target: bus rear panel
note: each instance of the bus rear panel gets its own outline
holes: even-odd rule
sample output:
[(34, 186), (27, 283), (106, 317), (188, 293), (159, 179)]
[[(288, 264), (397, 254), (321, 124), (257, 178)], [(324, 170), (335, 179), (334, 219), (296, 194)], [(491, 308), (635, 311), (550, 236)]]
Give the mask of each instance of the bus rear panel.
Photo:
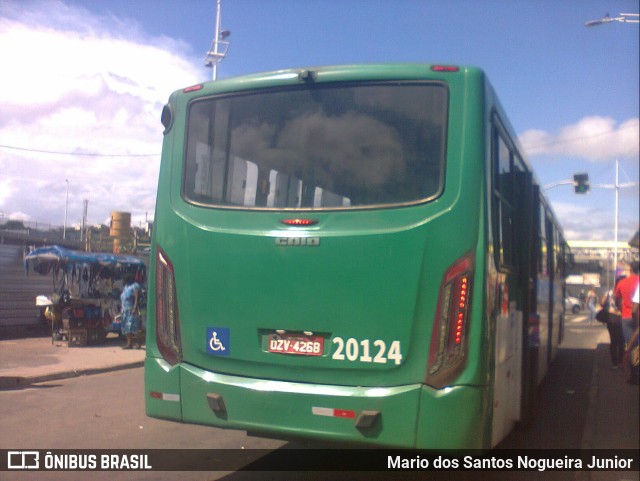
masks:
[(502, 386), (498, 360), (520, 366), (526, 343), (518, 287), (496, 265), (491, 186), (493, 169), (491, 132), (492, 92), (481, 70), (470, 68), (436, 68), (426, 65), (380, 65), (291, 70), (208, 83), (174, 93), (162, 114), (165, 131), (152, 249), (145, 370), (146, 409), (149, 416), (284, 437), (297, 437), (413, 448), (485, 448), (497, 443), (496, 424), (513, 425), (519, 410), (495, 411), (496, 399), (520, 392), (521, 374)]

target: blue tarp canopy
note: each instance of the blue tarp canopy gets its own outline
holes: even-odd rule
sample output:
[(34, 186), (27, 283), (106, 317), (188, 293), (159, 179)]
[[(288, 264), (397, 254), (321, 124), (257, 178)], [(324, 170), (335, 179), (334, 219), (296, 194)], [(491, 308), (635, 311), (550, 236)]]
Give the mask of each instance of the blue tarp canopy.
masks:
[[(110, 254), (111, 253), (93, 253), (76, 251), (58, 246), (53, 246), (35, 249), (24, 257), (25, 270), (28, 272), (30, 262), (34, 263), (34, 269), (45, 275), (53, 267), (66, 267), (78, 265), (94, 265), (118, 267), (144, 267), (144, 262), (134, 256)], [(43, 269), (36, 269), (37, 266), (46, 267)]]

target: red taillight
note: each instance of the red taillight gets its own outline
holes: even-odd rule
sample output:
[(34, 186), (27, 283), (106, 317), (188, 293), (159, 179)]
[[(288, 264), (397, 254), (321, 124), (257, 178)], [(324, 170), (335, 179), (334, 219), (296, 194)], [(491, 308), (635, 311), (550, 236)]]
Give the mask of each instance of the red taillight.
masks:
[(203, 88), (203, 84), (199, 84), (184, 88), (182, 92), (187, 93), (200, 90)]
[(295, 218), (293, 219), (287, 219), (281, 220), (281, 223), (291, 226), (306, 226), (313, 225), (317, 224), (317, 221), (312, 219), (305, 219)]
[(456, 72), (460, 71), (458, 66), (444, 65), (436, 65), (431, 67), (431, 70), (437, 72)]
[(173, 365), (180, 362), (182, 356), (177, 299), (174, 271), (173, 267), (169, 258), (158, 246), (156, 249), (156, 286), (155, 290), (156, 302), (156, 340), (158, 348), (164, 359), (168, 362)]
[(470, 309), (471, 285), (474, 259), (472, 255), (467, 255), (457, 261), (447, 270), (442, 279), (432, 334), (426, 377), (426, 383), (438, 388), (443, 387), (457, 376), (464, 366), (466, 354), (466, 339)]
[(457, 293), (458, 307), (456, 315), (456, 325), (455, 338), (454, 340), (456, 345), (461, 345), (464, 323), (466, 316), (467, 297), (469, 284), (469, 276), (463, 275), (460, 280)]

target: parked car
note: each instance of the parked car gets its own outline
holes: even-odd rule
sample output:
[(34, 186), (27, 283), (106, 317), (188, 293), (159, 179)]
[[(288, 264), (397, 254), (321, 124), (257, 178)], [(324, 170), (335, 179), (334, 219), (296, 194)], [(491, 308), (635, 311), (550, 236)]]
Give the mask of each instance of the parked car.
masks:
[(578, 298), (570, 296), (565, 297), (565, 308), (566, 310), (570, 310), (573, 314), (578, 314), (582, 308), (581, 304)]

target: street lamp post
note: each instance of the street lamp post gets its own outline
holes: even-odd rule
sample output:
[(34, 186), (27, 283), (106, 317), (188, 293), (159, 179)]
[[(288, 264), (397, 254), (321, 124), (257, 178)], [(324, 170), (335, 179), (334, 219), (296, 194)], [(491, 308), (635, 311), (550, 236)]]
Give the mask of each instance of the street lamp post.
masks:
[(618, 17), (610, 17), (608, 13), (603, 18), (586, 22), (584, 26), (591, 27), (601, 25), (613, 22), (628, 23), (640, 23), (639, 14), (631, 13), (620, 13)]
[(617, 158), (616, 161), (615, 184), (595, 184), (594, 187), (610, 189), (615, 189), (614, 223), (614, 255), (613, 278), (612, 286), (615, 282), (618, 259), (618, 241), (619, 209), (619, 189), (622, 188), (637, 186), (639, 183), (633, 182), (619, 183), (619, 161)]
[(214, 40), (205, 58), (205, 66), (212, 67), (212, 80), (217, 80), (217, 65), (225, 58), (229, 43), (226, 38), (230, 36), (230, 30), (220, 30), (221, 18), (221, 0), (217, 0), (216, 23)]
[(66, 240), (66, 232), (67, 218), (68, 206), (69, 186), (69, 180), (65, 178), (66, 186), (66, 191), (65, 212), (64, 218), (63, 235), (63, 240)]
[(612, 284), (615, 288), (615, 281), (617, 272), (618, 260), (618, 236), (619, 214), (619, 162), (616, 158), (616, 165), (615, 184), (614, 188), (615, 190), (615, 194), (614, 235), (614, 255), (613, 278), (613, 282)]
[[(605, 184), (596, 185), (593, 187), (610, 188), (615, 189), (614, 240), (614, 249), (613, 284), (615, 283), (615, 278), (617, 269), (618, 255), (618, 221), (619, 199), (619, 189), (622, 187), (628, 187), (636, 185), (638, 183), (631, 182), (623, 184), (619, 184), (619, 161), (616, 159), (616, 172), (615, 185)], [(600, 19), (592, 20), (585, 23), (585, 26), (592, 27), (610, 23), (612, 22), (629, 23), (640, 23), (640, 14), (636, 13), (620, 13), (618, 17), (610, 17), (608, 13)]]

